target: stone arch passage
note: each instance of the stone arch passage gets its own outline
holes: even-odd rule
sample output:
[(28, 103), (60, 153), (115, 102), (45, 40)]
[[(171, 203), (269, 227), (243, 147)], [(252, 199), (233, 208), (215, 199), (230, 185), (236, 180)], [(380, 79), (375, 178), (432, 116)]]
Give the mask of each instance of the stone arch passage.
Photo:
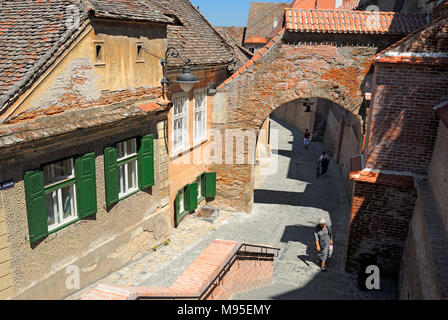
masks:
[[(266, 119), (279, 107), (302, 99), (316, 97), (340, 106), (348, 112), (350, 121), (362, 122), (356, 117), (364, 102), (365, 93), (363, 89), (369, 87), (366, 83), (366, 76), (370, 72), (373, 58), (380, 49), (379, 46), (352, 44), (343, 45), (333, 42), (316, 42), (312, 44), (297, 42), (290, 34), (286, 38), (280, 33), (245, 66), (218, 88), (218, 92), (214, 98), (214, 110), (211, 123), (212, 129), (219, 131), (224, 137), (226, 130), (247, 130), (258, 133)], [(218, 180), (215, 204), (223, 208), (234, 209), (250, 213), (253, 199), (254, 164), (248, 163), (244, 164), (228, 163), (224, 162), (220, 164), (210, 164), (208, 169), (217, 172)]]

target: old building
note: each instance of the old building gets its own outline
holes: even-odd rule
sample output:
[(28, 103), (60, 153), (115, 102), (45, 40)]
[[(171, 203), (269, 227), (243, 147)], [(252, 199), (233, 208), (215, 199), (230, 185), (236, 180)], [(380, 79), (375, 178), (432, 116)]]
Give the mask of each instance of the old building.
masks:
[(213, 199), (216, 193), (216, 173), (207, 170), (208, 149), (210, 144), (210, 122), (213, 116), (214, 105), (213, 92), (219, 83), (226, 79), (237, 63), (234, 50), (220, 35), (190, 2), (185, 0), (174, 0), (168, 2), (164, 1), (154, 2), (162, 12), (176, 15), (180, 23), (168, 26), (167, 34), (169, 47), (174, 48), (180, 53), (184, 60), (189, 59), (189, 65), (198, 82), (193, 87), (186, 90), (173, 82), (182, 71), (184, 64), (180, 58), (169, 57), (167, 68), (167, 76), (170, 82), (168, 86), (168, 96), (174, 105), (170, 110), (167, 121), (168, 147), (168, 164), (171, 214), (175, 227), (188, 214), (194, 211), (204, 200)]
[[(188, 0), (131, 2), (118, 0), (112, 2), (59, 0), (50, 2), (21, 1), (1, 3), (0, 46), (1, 69), (0, 78), (0, 163), (0, 298), (61, 298), (117, 269), (168, 239), (172, 229), (205, 198), (214, 198), (216, 174), (206, 171), (204, 159), (188, 162), (194, 150), (201, 152), (208, 140), (207, 129), (212, 113), (213, 101), (208, 92), (229, 75), (229, 67), (236, 62), (231, 48)], [(173, 82), (184, 70), (186, 63), (198, 80), (194, 88), (183, 88)], [(66, 278), (71, 271), (75, 276), (73, 284), (67, 284)], [(167, 74), (160, 63), (168, 57)], [(161, 81), (164, 76), (169, 80), (163, 88)]]
[(408, 36), (376, 57), (373, 94), (363, 159), (363, 170), (350, 173), (355, 183), (348, 248), (348, 265), (356, 264), (354, 260), (362, 250), (376, 254), (384, 271), (391, 272), (396, 276), (400, 274), (400, 296), (405, 299), (436, 299), (447, 298), (447, 253), (446, 194), (446, 165), (444, 144), (446, 139), (445, 106), (448, 95), (448, 41), (447, 17), (436, 19), (426, 28)]

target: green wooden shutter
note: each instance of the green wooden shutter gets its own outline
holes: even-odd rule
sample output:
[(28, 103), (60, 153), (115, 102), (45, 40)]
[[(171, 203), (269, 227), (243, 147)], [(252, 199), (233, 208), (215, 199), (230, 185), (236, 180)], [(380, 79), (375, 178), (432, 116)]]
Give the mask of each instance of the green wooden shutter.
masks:
[(90, 153), (76, 159), (75, 164), (76, 174), (76, 188), (77, 208), (79, 218), (84, 218), (93, 215), (97, 213), (97, 200), (96, 177), (95, 157), (95, 153)]
[(208, 198), (217, 196), (216, 195), (216, 173), (214, 172), (210, 172), (212, 173), (205, 173), (206, 187), (206, 197)]
[(184, 202), (186, 198), (187, 199), (186, 206), (187, 210), (192, 211), (196, 209), (197, 207), (197, 182), (193, 182), (195, 183), (190, 184), (186, 187), (186, 191), (184, 197)]
[(48, 232), (46, 202), (44, 188), (44, 176), (42, 171), (31, 171), (26, 173), (24, 177), (25, 189), (29, 234), (30, 242), (33, 243), (47, 236)]
[(116, 148), (112, 147), (107, 147), (104, 151), (105, 178), (106, 198), (106, 204), (109, 206), (119, 202), (119, 188), (118, 179), (117, 156), (117, 152)]
[(138, 153), (138, 169), (139, 189), (143, 190), (155, 185), (154, 184), (154, 135), (153, 134), (145, 136), (141, 139), (140, 147)]

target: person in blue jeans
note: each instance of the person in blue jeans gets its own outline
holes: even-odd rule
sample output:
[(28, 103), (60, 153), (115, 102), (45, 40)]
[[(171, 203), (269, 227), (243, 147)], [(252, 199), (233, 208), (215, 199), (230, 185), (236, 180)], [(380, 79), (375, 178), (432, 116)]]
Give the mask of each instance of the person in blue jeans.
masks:
[(321, 264), (321, 270), (325, 272), (326, 270), (326, 263), (329, 257), (330, 246), (334, 245), (333, 244), (333, 236), (331, 228), (327, 224), (326, 220), (322, 218), (317, 222), (319, 223), (315, 226), (314, 237), (315, 235), (316, 246)]

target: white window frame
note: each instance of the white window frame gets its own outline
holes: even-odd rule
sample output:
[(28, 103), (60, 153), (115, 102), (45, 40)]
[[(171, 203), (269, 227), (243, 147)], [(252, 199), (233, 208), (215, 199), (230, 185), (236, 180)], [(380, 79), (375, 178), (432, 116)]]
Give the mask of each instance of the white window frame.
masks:
[(197, 195), (198, 203), (200, 202), (198, 201), (202, 199), (201, 191), (202, 187), (202, 175), (198, 177), (196, 181), (197, 183), (197, 193), (198, 193)]
[[(71, 169), (71, 174), (67, 176), (61, 177), (62, 179), (46, 184), (44, 189), (54, 189), (52, 188), (58, 185), (62, 185), (61, 186), (51, 191), (45, 190), (45, 200), (51, 193), (53, 198), (56, 197), (58, 203), (55, 203), (58, 214), (59, 222), (54, 222), (51, 226), (48, 222), (48, 214), (47, 215), (47, 219), (48, 231), (50, 232), (61, 227), (70, 223), (78, 219), (76, 189), (75, 170), (74, 159), (72, 158), (67, 159), (44, 165), (43, 169), (44, 175), (48, 168), (54, 174), (54, 166), (58, 163), (66, 160), (70, 161)], [(62, 189), (66, 188), (71, 188), (71, 207), (72, 211), (71, 215), (66, 218), (63, 217), (64, 211), (64, 206), (62, 198)], [(46, 207), (47, 211), (49, 213), (50, 208)], [(46, 201), (46, 205), (47, 207), (47, 200)], [(71, 181), (70, 183), (65, 183)], [(52, 211), (54, 212), (54, 207)]]
[[(174, 156), (185, 151), (190, 147), (189, 134), (189, 102), (190, 102), (188, 93), (178, 93), (173, 95), (172, 120), (172, 139), (171, 137), (172, 145), (172, 149)], [(182, 127), (180, 133), (176, 129), (176, 121), (182, 119), (183, 119)], [(176, 104), (183, 104), (183, 108), (182, 112), (175, 114)], [(182, 139), (180, 144), (175, 144), (176, 137)]]
[[(194, 95), (193, 125), (193, 139), (195, 145), (203, 142), (207, 140), (207, 109), (208, 105), (207, 100), (208, 99), (207, 94), (207, 88), (194, 89)], [(196, 120), (196, 116), (198, 113), (202, 113), (202, 122), (198, 124)], [(197, 104), (197, 100), (201, 94), (204, 98), (199, 106)]]
[[(117, 157), (117, 162), (126, 161), (126, 162), (118, 164), (117, 168), (118, 174), (118, 179), (119, 189), (120, 191), (121, 181), (120, 169), (124, 166), (124, 191), (120, 192), (119, 190), (119, 199), (121, 200), (129, 195), (134, 193), (139, 190), (138, 181), (138, 160), (137, 139), (133, 138), (119, 143), (117, 143), (117, 155), (120, 146), (124, 146), (125, 154), (120, 158)], [(135, 170), (135, 179), (134, 183), (135, 183), (133, 187), (129, 188), (129, 178), (128, 168), (132, 162), (134, 166)], [(127, 150), (128, 142), (131, 141), (135, 143), (135, 152), (131, 153)]]

